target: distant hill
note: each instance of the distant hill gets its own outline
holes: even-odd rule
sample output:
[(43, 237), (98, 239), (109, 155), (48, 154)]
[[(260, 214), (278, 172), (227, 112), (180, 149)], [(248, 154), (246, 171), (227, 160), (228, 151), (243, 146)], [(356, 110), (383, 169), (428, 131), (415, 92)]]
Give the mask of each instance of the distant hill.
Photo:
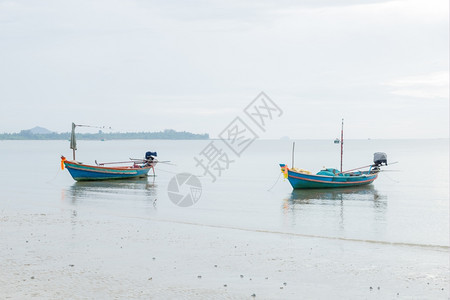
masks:
[(47, 129), (42, 127), (36, 126), (36, 127), (26, 130), (27, 131), (28, 131), (33, 134), (50, 134), (55, 133)]

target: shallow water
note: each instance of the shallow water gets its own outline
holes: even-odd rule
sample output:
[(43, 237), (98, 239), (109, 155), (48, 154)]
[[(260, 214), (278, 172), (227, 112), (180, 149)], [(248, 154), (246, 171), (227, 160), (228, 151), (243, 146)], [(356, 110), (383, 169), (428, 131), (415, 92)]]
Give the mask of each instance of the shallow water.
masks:
[[(158, 151), (160, 161), (170, 160), (171, 164), (159, 164), (156, 168), (157, 176), (141, 180), (75, 183), (67, 171), (60, 171), (60, 154), (71, 157), (68, 141), (0, 141), (2, 169), (0, 173), (1, 190), (0, 212), (3, 218), (2, 238), (8, 242), (4, 249), (15, 243), (10, 231), (23, 225), (14, 225), (12, 220), (34, 216), (29, 221), (31, 227), (42, 228), (43, 219), (49, 218), (53, 243), (67, 243), (78, 249), (81, 241), (89, 236), (89, 230), (96, 237), (110, 236), (109, 244), (123, 229), (146, 231), (145, 226), (164, 227), (153, 225), (155, 221), (185, 232), (180, 236), (191, 236), (199, 229), (205, 236), (196, 236), (191, 243), (202, 245), (211, 243), (226, 230), (236, 233), (240, 240), (266, 234), (275, 238), (259, 237), (269, 244), (278, 242), (287, 245), (297, 245), (297, 239), (313, 239), (324, 251), (317, 259), (323, 263), (326, 258), (326, 249), (333, 250), (347, 248), (351, 242), (359, 261), (352, 261), (352, 256), (330, 256), (336, 264), (341, 260), (342, 267), (352, 273), (352, 264), (362, 264), (357, 271), (364, 274), (364, 253), (371, 253), (374, 247), (396, 247), (393, 252), (411, 262), (423, 256), (422, 263), (423, 278), (436, 277), (439, 283), (447, 281), (448, 259), (440, 262), (440, 268), (436, 269), (436, 263), (447, 255), (449, 243), (449, 140), (348, 140), (345, 145), (344, 170), (370, 164), (374, 152), (387, 152), (389, 162), (399, 161), (386, 167), (374, 184), (365, 187), (323, 190), (292, 190), (290, 184), (281, 177), (278, 163), (291, 164), (292, 141), (257, 140), (238, 158), (219, 141), (214, 141), (233, 160), (214, 182), (194, 161), (210, 141), (184, 141), (137, 140), (133, 141), (78, 141), (77, 160), (87, 163), (123, 160), (142, 157), (146, 151)], [(323, 166), (339, 168), (339, 146), (330, 141), (296, 140), (295, 166), (315, 172)], [(169, 182), (174, 175), (187, 172), (198, 176), (202, 184), (201, 197), (192, 207), (179, 207), (170, 201), (167, 191)], [(105, 256), (115, 261), (113, 251), (93, 240), (90, 244), (97, 257)], [(184, 284), (174, 285), (172, 291), (160, 290), (158, 295), (187, 296), (191, 297)], [(126, 245), (137, 253), (136, 260), (146, 260), (138, 246), (143, 240), (129, 238)], [(410, 276), (411, 271), (399, 263), (398, 277), (400, 282)], [(314, 298), (325, 297), (325, 293), (310, 287), (305, 295)], [(117, 266), (124, 268), (138, 268), (139, 263), (117, 260)], [(72, 236), (66, 236), (67, 231), (57, 229), (55, 218), (71, 228)], [(8, 251), (11, 261), (23, 260), (28, 254)], [(265, 289), (266, 296), (295, 298), (297, 292), (281, 296)], [(439, 286), (433, 295), (439, 297), (447, 295), (449, 289)], [(289, 259), (280, 258), (276, 266), (285, 271)], [(250, 248), (249, 253), (265, 252), (261, 243)], [(211, 259), (206, 252), (191, 261)], [(351, 297), (360, 294), (342, 290), (342, 295)], [(197, 251), (192, 244), (186, 243), (187, 251)], [(103, 265), (93, 262), (93, 268), (104, 269)], [(254, 276), (272, 273), (268, 269), (259, 274), (256, 270)], [(242, 297), (240, 290), (228, 297)], [(383, 256), (378, 256), (374, 261), (383, 264)], [(298, 269), (293, 276), (304, 277)], [(238, 265), (247, 259), (240, 256)], [(423, 297), (431, 292), (424, 288)], [(275, 254), (277, 245), (270, 245)], [(385, 256), (386, 262), (395, 263)], [(81, 230), (80, 223), (88, 227)], [(328, 287), (339, 284), (331, 282)], [(368, 262), (373, 257), (367, 254)], [(228, 247), (225, 243), (218, 248)], [(168, 260), (175, 258), (167, 255)]]

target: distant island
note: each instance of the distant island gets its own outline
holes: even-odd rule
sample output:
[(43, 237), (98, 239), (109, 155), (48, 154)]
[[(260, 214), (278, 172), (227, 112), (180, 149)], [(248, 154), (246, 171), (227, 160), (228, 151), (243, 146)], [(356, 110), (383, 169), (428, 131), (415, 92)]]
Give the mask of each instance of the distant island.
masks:
[[(156, 139), (179, 140), (202, 140), (209, 139), (209, 134), (197, 134), (184, 131), (180, 132), (171, 129), (167, 129), (159, 132), (133, 132), (119, 133), (121, 132), (106, 133), (101, 130), (96, 133), (75, 133), (78, 140), (116, 140), (139, 139)], [(0, 133), (0, 140), (66, 140), (70, 139), (71, 132), (57, 133), (41, 127), (36, 127), (26, 130), (22, 130), (18, 133)]]

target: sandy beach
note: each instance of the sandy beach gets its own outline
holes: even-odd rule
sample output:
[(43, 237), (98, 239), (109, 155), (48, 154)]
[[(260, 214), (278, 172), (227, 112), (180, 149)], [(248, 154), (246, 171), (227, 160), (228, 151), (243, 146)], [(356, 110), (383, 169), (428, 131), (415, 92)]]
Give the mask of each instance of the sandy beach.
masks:
[(11, 211), (3, 212), (0, 226), (2, 267), (0, 273), (0, 289), (4, 299), (253, 299), (398, 299), (448, 299), (448, 249), (436, 247), (426, 247), (308, 237), (299, 235), (212, 226), (121, 215), (78, 214), (74, 209), (50, 213), (25, 214)]

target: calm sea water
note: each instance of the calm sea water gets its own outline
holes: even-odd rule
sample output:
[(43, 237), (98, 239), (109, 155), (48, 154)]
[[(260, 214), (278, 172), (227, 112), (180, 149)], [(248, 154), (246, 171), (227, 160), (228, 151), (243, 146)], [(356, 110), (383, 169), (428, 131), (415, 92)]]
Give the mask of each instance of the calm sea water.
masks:
[[(160, 161), (170, 160), (171, 164), (158, 164), (155, 176), (140, 180), (76, 183), (66, 170), (60, 170), (60, 154), (71, 157), (68, 141), (0, 141), (0, 262), (0, 294), (7, 298), (78, 299), (255, 299), (302, 299), (448, 299), (449, 199), (449, 140), (416, 140), (404, 141), (358, 140), (346, 142), (344, 168), (349, 169), (370, 164), (374, 152), (385, 151), (390, 162), (399, 162), (389, 166), (372, 185), (358, 188), (325, 190), (294, 190), (280, 175), (279, 163), (291, 163), (292, 141), (256, 141), (237, 158), (221, 141), (170, 141), (148, 140), (122, 141), (82, 141), (78, 142), (77, 160), (87, 163), (124, 160), (143, 157), (146, 151), (158, 151)], [(340, 147), (331, 141), (300, 141), (296, 142), (295, 166), (315, 172), (324, 167), (339, 167)], [(179, 207), (170, 201), (167, 187), (174, 176), (184, 171), (198, 176), (202, 186), (200, 199), (191, 207)], [(214, 182), (196, 163), (193, 157), (207, 159), (200, 155), (211, 142), (232, 160)], [(180, 193), (191, 192), (184, 184)]]
[[(175, 141), (153, 140), (113, 141), (78, 141), (77, 160), (84, 162), (126, 160), (130, 157), (142, 157), (146, 151), (157, 151), (161, 161), (169, 160), (172, 164), (159, 164), (156, 168), (157, 177), (141, 180), (89, 183), (76, 183), (66, 170), (60, 171), (60, 154), (71, 157), (68, 141), (0, 141), (0, 158), (2, 169), (0, 173), (1, 191), (0, 211), (42, 212), (71, 208), (79, 214), (102, 216), (114, 215), (132, 217), (148, 217), (161, 220), (204, 225), (332, 238), (419, 245), (449, 246), (449, 140), (348, 140), (345, 145), (344, 170), (370, 164), (375, 151), (387, 152), (389, 162), (399, 161), (385, 168), (373, 185), (359, 188), (324, 190), (292, 190), (290, 184), (281, 177), (278, 163), (291, 164), (292, 141), (260, 140), (251, 145), (239, 158), (218, 141), (214, 143), (233, 160), (214, 183), (208, 174), (202, 177), (203, 171), (194, 160), (210, 141)], [(339, 168), (339, 146), (330, 141), (300, 140), (296, 142), (295, 166), (315, 172), (324, 166)], [(200, 176), (202, 187), (201, 199), (191, 207), (178, 207), (171, 202), (167, 192), (168, 184), (174, 174), (185, 172)]]

